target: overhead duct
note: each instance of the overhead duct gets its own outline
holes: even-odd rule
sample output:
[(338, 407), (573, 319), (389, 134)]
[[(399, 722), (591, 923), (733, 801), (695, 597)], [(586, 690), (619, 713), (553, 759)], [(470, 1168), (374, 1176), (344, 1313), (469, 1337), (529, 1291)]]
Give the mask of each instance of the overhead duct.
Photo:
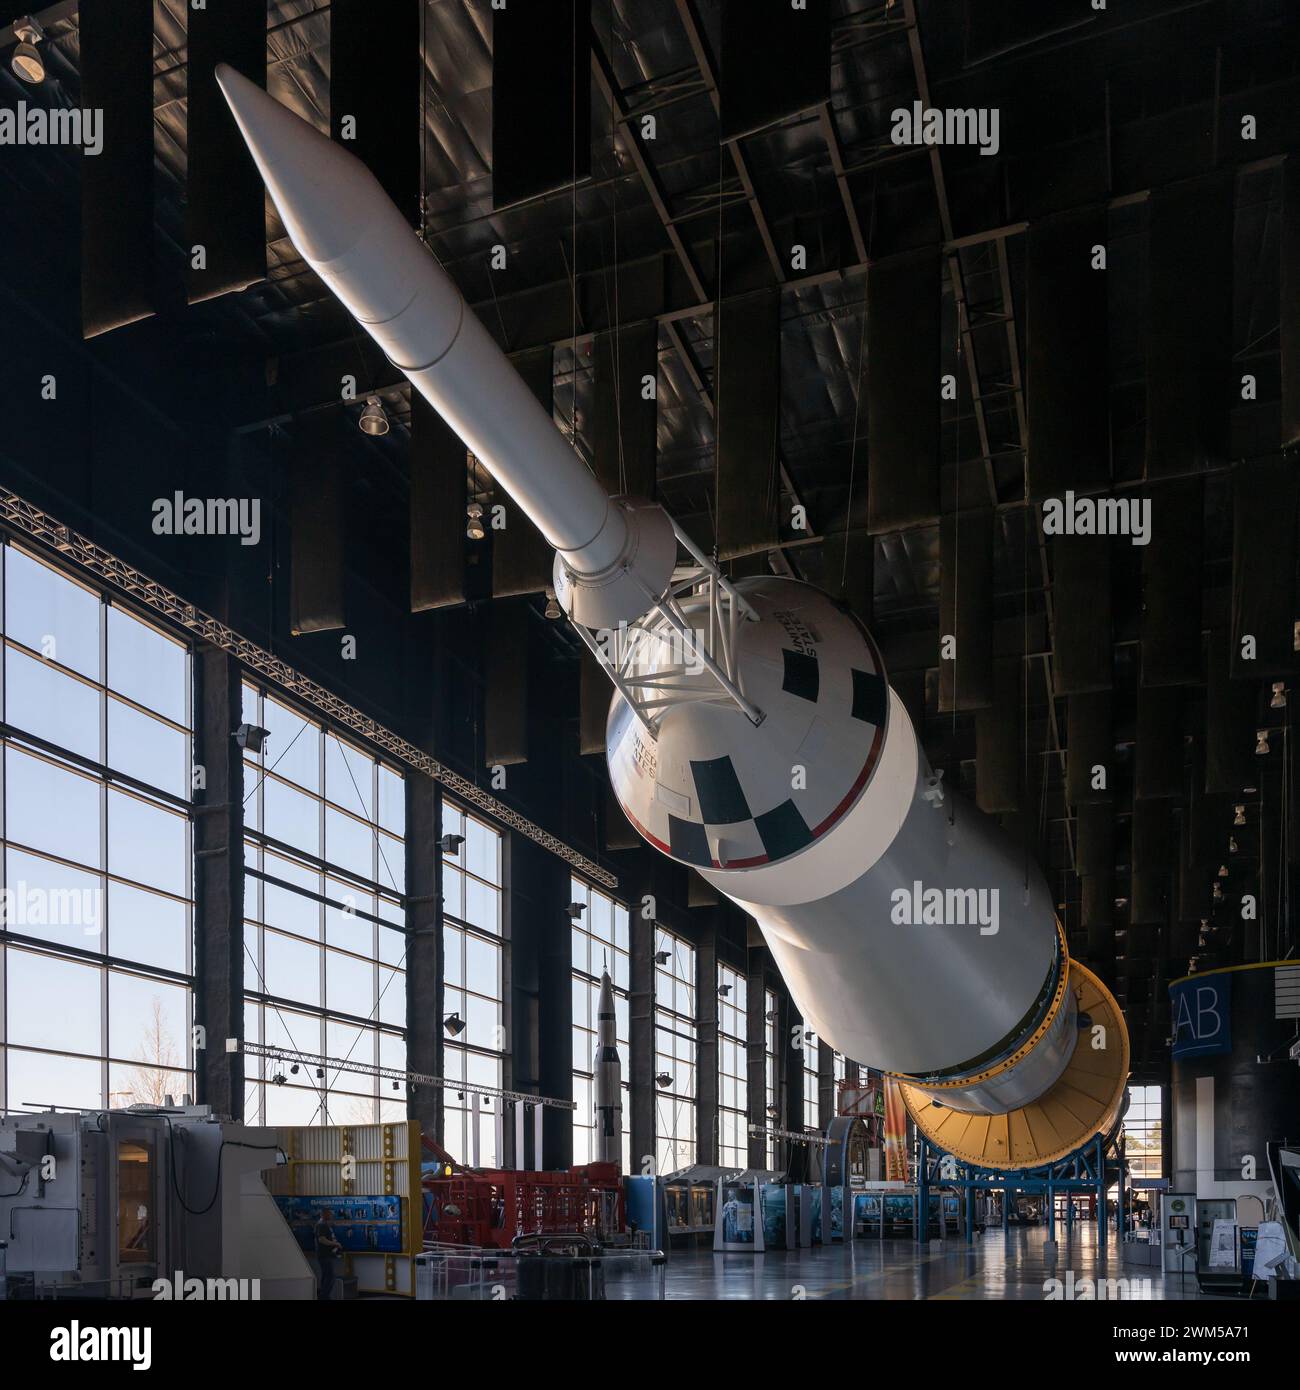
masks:
[(779, 494), (780, 291), (775, 289), (721, 302), (718, 312), (715, 412), (717, 440), (716, 519), (718, 553), (724, 559), (776, 544)]
[(330, 130), (333, 138), (362, 160), (409, 223), (418, 227), (420, 214), (420, 182), (422, 126), (420, 119), (424, 67), (421, 46), (421, 0), (384, 0), (382, 22), (378, 22), (374, 0), (331, 0), (329, 7)]
[(492, 8), (492, 205), (497, 210), (589, 177), (591, 165), (590, 6), (577, 0), (549, 0), (545, 5), (517, 4)]
[(1137, 734), (1134, 753), (1135, 765), (1134, 789), (1137, 799), (1179, 798), (1182, 794), (1184, 758), (1183, 722), (1183, 693), (1178, 687), (1140, 687), (1138, 691)]
[(1199, 477), (1159, 483), (1150, 490), (1151, 539), (1142, 552), (1141, 683), (1148, 686), (1199, 685), (1202, 680), (1204, 483)]
[(1115, 773), (1112, 722), (1112, 699), (1108, 691), (1070, 696), (1067, 706), (1067, 744), (1066, 801), (1076, 807), (1086, 803), (1112, 800)]
[[(797, 9), (786, 0), (722, 0), (722, 40), (719, 68), (721, 140), (731, 141), (818, 106), (831, 98), (831, 0), (809, 0)], [(762, 33), (763, 41), (755, 43), (755, 35)], [(694, 9), (697, 0), (685, 0)]]
[(102, 147), (96, 157), (82, 159), (81, 298), (83, 337), (89, 338), (154, 314), (154, 214), (153, 11), (147, 0), (80, 0), (79, 13), (81, 100), (84, 108), (101, 112)]
[(1050, 548), (1054, 641), (1053, 664), (1056, 694), (1065, 695), (1110, 690), (1113, 684), (1113, 657), (1111, 615), (1111, 538), (1107, 536), (1061, 536), (1052, 537)]
[(868, 528), (875, 535), (933, 522), (939, 516), (940, 364), (940, 259), (937, 252), (927, 251), (873, 263), (867, 273), (866, 381)]
[(1280, 417), (1280, 446), (1284, 448), (1300, 443), (1300, 159), (1292, 155), (1284, 160), (1280, 239), (1279, 339), (1281, 388)]
[(1294, 673), (1300, 660), (1295, 649), (1296, 622), (1300, 620), (1296, 580), (1297, 534), (1297, 506), (1300, 499), (1300, 475), (1295, 458), (1281, 457), (1239, 462), (1233, 465), (1232, 656), (1232, 675), (1239, 680)]
[(202, 8), (186, 7), (188, 55), (187, 72), (186, 180), (188, 299), (192, 304), (242, 289), (266, 277), (266, 223), (265, 194), (261, 178), (224, 101), (215, 76), (216, 67), (225, 63), (261, 89), (266, 81), (267, 14), (261, 4), (212, 5)]
[(423, 611), (459, 604), (465, 600), (465, 557), (467, 514), (467, 458), (464, 444), (418, 392), (412, 392), (410, 450), (410, 603), (412, 611)]
[(627, 326), (597, 334), (592, 342), (594, 359), (591, 439), (594, 469), (601, 486), (611, 493), (653, 498), (656, 492), (657, 432), (658, 324), (654, 321)]
[(940, 601), (940, 644), (950, 641), (955, 645), (951, 655), (940, 654), (939, 712), (966, 711), (988, 707), (993, 701), (993, 539), (994, 513), (988, 508), (944, 515), (940, 529), (941, 596)]
[(1111, 475), (1106, 269), (1097, 267), (1097, 248), (1107, 247), (1108, 229), (1106, 209), (1088, 209), (1032, 224), (1026, 236), (1025, 297), (1026, 329), (1025, 407), (1027, 420), (1026, 471), (1030, 501), (1063, 496), (1068, 489), (1081, 494), (1107, 488)]
[(1225, 172), (1154, 190), (1149, 201), (1146, 468), (1148, 480), (1205, 468), (1227, 456), (1229, 413), (1234, 391), (1231, 374), (1232, 312), (1233, 173)]
[[(803, 1017), (826, 1045), (896, 1075), (920, 1132), (963, 1161), (1010, 1170), (1052, 1162), (1111, 1130), (1122, 1106), (1129, 1064), (1128, 1035), (1116, 1001), (1092, 972), (1070, 957), (1047, 881), (996, 829), (935, 777), (869, 633), (820, 590), (774, 575), (729, 584), (695, 543), (659, 509), (628, 507), (608, 498), (527, 391), (364, 168), (232, 72), (222, 82), (297, 246), (395, 362), (418, 362), (405, 371), (556, 546), (556, 594), (583, 642), (621, 615), (633, 629), (611, 670), (619, 688), (610, 709), (608, 765), (618, 803), (643, 839), (705, 879), (755, 919)], [(712, 979), (712, 942), (707, 933), (696, 960), (703, 979)], [(686, 557), (679, 568), (658, 543), (665, 533)], [(1105, 1046), (1077, 1045), (1085, 1025)], [(699, 659), (697, 671), (678, 670), (684, 651)], [(703, 1049), (699, 1071), (717, 1082)], [(900, 934), (900, 912), (914, 923)], [(808, 775), (792, 783), (796, 762)]]
[(1023, 661), (1018, 658), (999, 658), (993, 665), (993, 705), (976, 713), (976, 803), (981, 811), (990, 814), (1014, 812), (1021, 807), (1021, 785), (1024, 754), (1024, 727), (1022, 709)]
[(480, 615), (485, 624), (484, 661), (484, 762), (487, 767), (512, 766), (527, 762), (529, 753), (528, 709), (529, 642), (527, 606), (520, 602), (493, 604)]
[[(510, 497), (496, 497), (493, 504), (502, 508), (503, 525), (498, 528), (495, 517), (490, 518), (489, 527), (492, 542), (492, 594), (497, 598), (540, 593), (551, 583), (552, 550), (525, 510)], [(549, 419), (553, 416), (553, 348), (546, 346), (514, 355), (511, 359), (516, 370)]]
[(296, 444), (292, 455), (290, 540), (291, 608), (290, 629), (296, 635), (344, 628), (344, 489), (340, 424), (336, 411), (308, 415), (298, 422)]

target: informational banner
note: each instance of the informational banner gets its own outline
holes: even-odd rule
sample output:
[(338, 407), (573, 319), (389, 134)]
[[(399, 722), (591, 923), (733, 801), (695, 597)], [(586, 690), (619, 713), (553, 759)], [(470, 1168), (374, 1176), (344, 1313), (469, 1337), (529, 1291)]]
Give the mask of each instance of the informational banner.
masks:
[(1224, 1054), (1231, 1050), (1231, 974), (1218, 974), (1186, 979), (1170, 985), (1171, 1011), (1173, 1026), (1171, 1054), (1174, 1059)]
[(723, 1182), (719, 1186), (719, 1200), (715, 1228), (714, 1251), (729, 1250), (752, 1252), (762, 1252), (765, 1248), (763, 1225), (759, 1209), (759, 1184)]
[(395, 1253), (403, 1249), (403, 1229), (400, 1198), (393, 1196), (277, 1196), (275, 1200), (301, 1247), (311, 1254), (315, 1249), (315, 1227), (325, 1211), (330, 1211), (334, 1234), (346, 1253), (374, 1252)]
[(885, 1098), (884, 1141), (886, 1179), (892, 1181), (910, 1181), (907, 1135), (907, 1112), (900, 1085), (893, 1077), (885, 1076), (884, 1081)]

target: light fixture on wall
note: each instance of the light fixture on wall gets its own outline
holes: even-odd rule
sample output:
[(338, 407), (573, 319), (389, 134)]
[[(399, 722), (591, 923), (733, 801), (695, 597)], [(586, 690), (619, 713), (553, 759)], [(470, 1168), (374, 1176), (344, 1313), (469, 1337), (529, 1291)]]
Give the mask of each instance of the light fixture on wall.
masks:
[(442, 836), (439, 842), (439, 846), (442, 852), (448, 854), (457, 854), (461, 846), (465, 841), (465, 836), (453, 833), (449, 833)]
[(358, 425), (363, 433), (372, 437), (381, 437), (389, 433), (390, 425), (381, 400), (377, 395), (370, 394), (359, 418)]
[(672, 1084), (673, 1079), (671, 1074), (666, 1072), (661, 1072), (656, 1075), (655, 1082), (661, 1089), (665, 1089)]
[(670, 960), (672, 955), (667, 951), (662, 950), (655, 953), (653, 958), (656, 964), (661, 965), (666, 965)]
[(580, 920), (582, 915), (586, 910), (586, 904), (572, 902), (566, 907), (566, 912), (571, 921), (576, 922)]
[(246, 723), (242, 723), (232, 734), (239, 748), (256, 754), (261, 752), (269, 735), (269, 730), (256, 725)]
[(718, 986), (718, 992), (719, 996), (725, 998), (730, 994), (732, 987), (730, 983), (725, 983)]
[(22, 17), (13, 23), (14, 36), (20, 40), (10, 57), (10, 66), (15, 76), (28, 85), (37, 85), (44, 81), (46, 74), (46, 67), (37, 46), (46, 39), (45, 31), (32, 17)]
[(457, 1011), (444, 1018), (443, 1023), (444, 1028), (450, 1036), (455, 1037), (465, 1030), (466, 1024)]

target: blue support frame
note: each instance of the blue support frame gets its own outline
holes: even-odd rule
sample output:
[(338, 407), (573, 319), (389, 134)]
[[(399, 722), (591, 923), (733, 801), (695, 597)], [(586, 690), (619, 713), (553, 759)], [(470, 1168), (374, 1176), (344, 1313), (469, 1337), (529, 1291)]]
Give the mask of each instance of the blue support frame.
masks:
[[(1011, 1193), (1019, 1192), (1046, 1195), (1048, 1240), (1054, 1240), (1056, 1231), (1054, 1201), (1056, 1194), (1089, 1194), (1094, 1197), (1098, 1221), (1098, 1245), (1103, 1258), (1106, 1252), (1108, 1229), (1106, 1194), (1111, 1183), (1117, 1183), (1117, 1231), (1122, 1232), (1123, 1213), (1124, 1161), (1116, 1145), (1106, 1146), (1101, 1136), (1056, 1163), (1018, 1170), (991, 1169), (963, 1163), (921, 1136), (918, 1157), (917, 1207), (915, 1228), (917, 1241), (924, 1244), (928, 1235), (928, 1205), (931, 1188), (939, 1186), (959, 1188), (964, 1194), (966, 1243), (973, 1243), (975, 1194), (979, 1190), (1000, 1190), (1003, 1195), (1003, 1231), (1007, 1229)], [(953, 1165), (954, 1177), (940, 1176), (945, 1160)], [(1066, 1214), (1067, 1233), (1073, 1230), (1073, 1207)]]

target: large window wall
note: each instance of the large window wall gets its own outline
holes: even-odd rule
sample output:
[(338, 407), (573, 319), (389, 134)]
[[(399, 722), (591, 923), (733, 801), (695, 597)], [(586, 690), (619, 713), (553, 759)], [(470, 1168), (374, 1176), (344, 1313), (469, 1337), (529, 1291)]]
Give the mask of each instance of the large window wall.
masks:
[(192, 780), (191, 661), (188, 647), (11, 543), (3, 544), (3, 782), (3, 921), (0, 938), (0, 1110), (32, 1104), (92, 1108), (150, 1103), (192, 1092), (192, 897), (190, 795)]
[[(444, 1076), (450, 1080), (502, 1088), (507, 1040), (504, 1005), (503, 850), (501, 833), (446, 800), (442, 812), (443, 835), (464, 837), (457, 850), (443, 854), (444, 1019), (461, 1031), (444, 1028)], [(444, 1144), (462, 1162), (474, 1162), (472, 1094), (449, 1086), (444, 1093)], [(497, 1098), (480, 1099), (478, 1163), (492, 1167), (505, 1159), (497, 1150)]]
[(575, 1165), (591, 1162), (595, 1158), (594, 1063), (598, 1039), (598, 1010), (601, 972), (608, 970), (613, 985), (616, 1034), (622, 1077), (622, 1148), (624, 1172), (630, 1172), (629, 999), (629, 925), (627, 909), (584, 881), (572, 878), (570, 902), (586, 908), (572, 923), (571, 938), (573, 1039), (573, 1145)]
[[(262, 750), (244, 754), (245, 876), (245, 1030), (246, 1040), (365, 1065), (406, 1069), (405, 800), (403, 774), (267, 691), (246, 682), (243, 691), (243, 720), (269, 732)], [(283, 1125), (368, 1123), (406, 1118), (405, 1086), (340, 1067), (297, 1066), (250, 1056), (246, 1063), (245, 1115), (253, 1123)]]
[(815, 1035), (806, 1030), (802, 1036), (801, 1062), (803, 1070), (803, 1128), (820, 1132), (819, 1065), (819, 1043)]
[(693, 946), (657, 925), (655, 935), (656, 1155), (657, 1170), (662, 1176), (696, 1162), (696, 1106), (697, 1020), (695, 980), (696, 954)]
[(747, 1003), (747, 983), (745, 975), (720, 962), (717, 968), (718, 990), (718, 1096), (718, 1161), (721, 1167), (742, 1169), (748, 1166)]
[(1122, 1125), (1125, 1138), (1125, 1151), (1133, 1180), (1139, 1183), (1160, 1180), (1163, 1176), (1162, 1094), (1160, 1086), (1129, 1086), (1129, 1106)]
[[(779, 1031), (779, 1015), (777, 995), (770, 989), (765, 991), (765, 1104), (764, 1124), (768, 1128), (781, 1127), (777, 1094), (777, 1054)], [(777, 1141), (770, 1137), (766, 1141), (766, 1164), (769, 1169), (774, 1169), (776, 1163)]]

